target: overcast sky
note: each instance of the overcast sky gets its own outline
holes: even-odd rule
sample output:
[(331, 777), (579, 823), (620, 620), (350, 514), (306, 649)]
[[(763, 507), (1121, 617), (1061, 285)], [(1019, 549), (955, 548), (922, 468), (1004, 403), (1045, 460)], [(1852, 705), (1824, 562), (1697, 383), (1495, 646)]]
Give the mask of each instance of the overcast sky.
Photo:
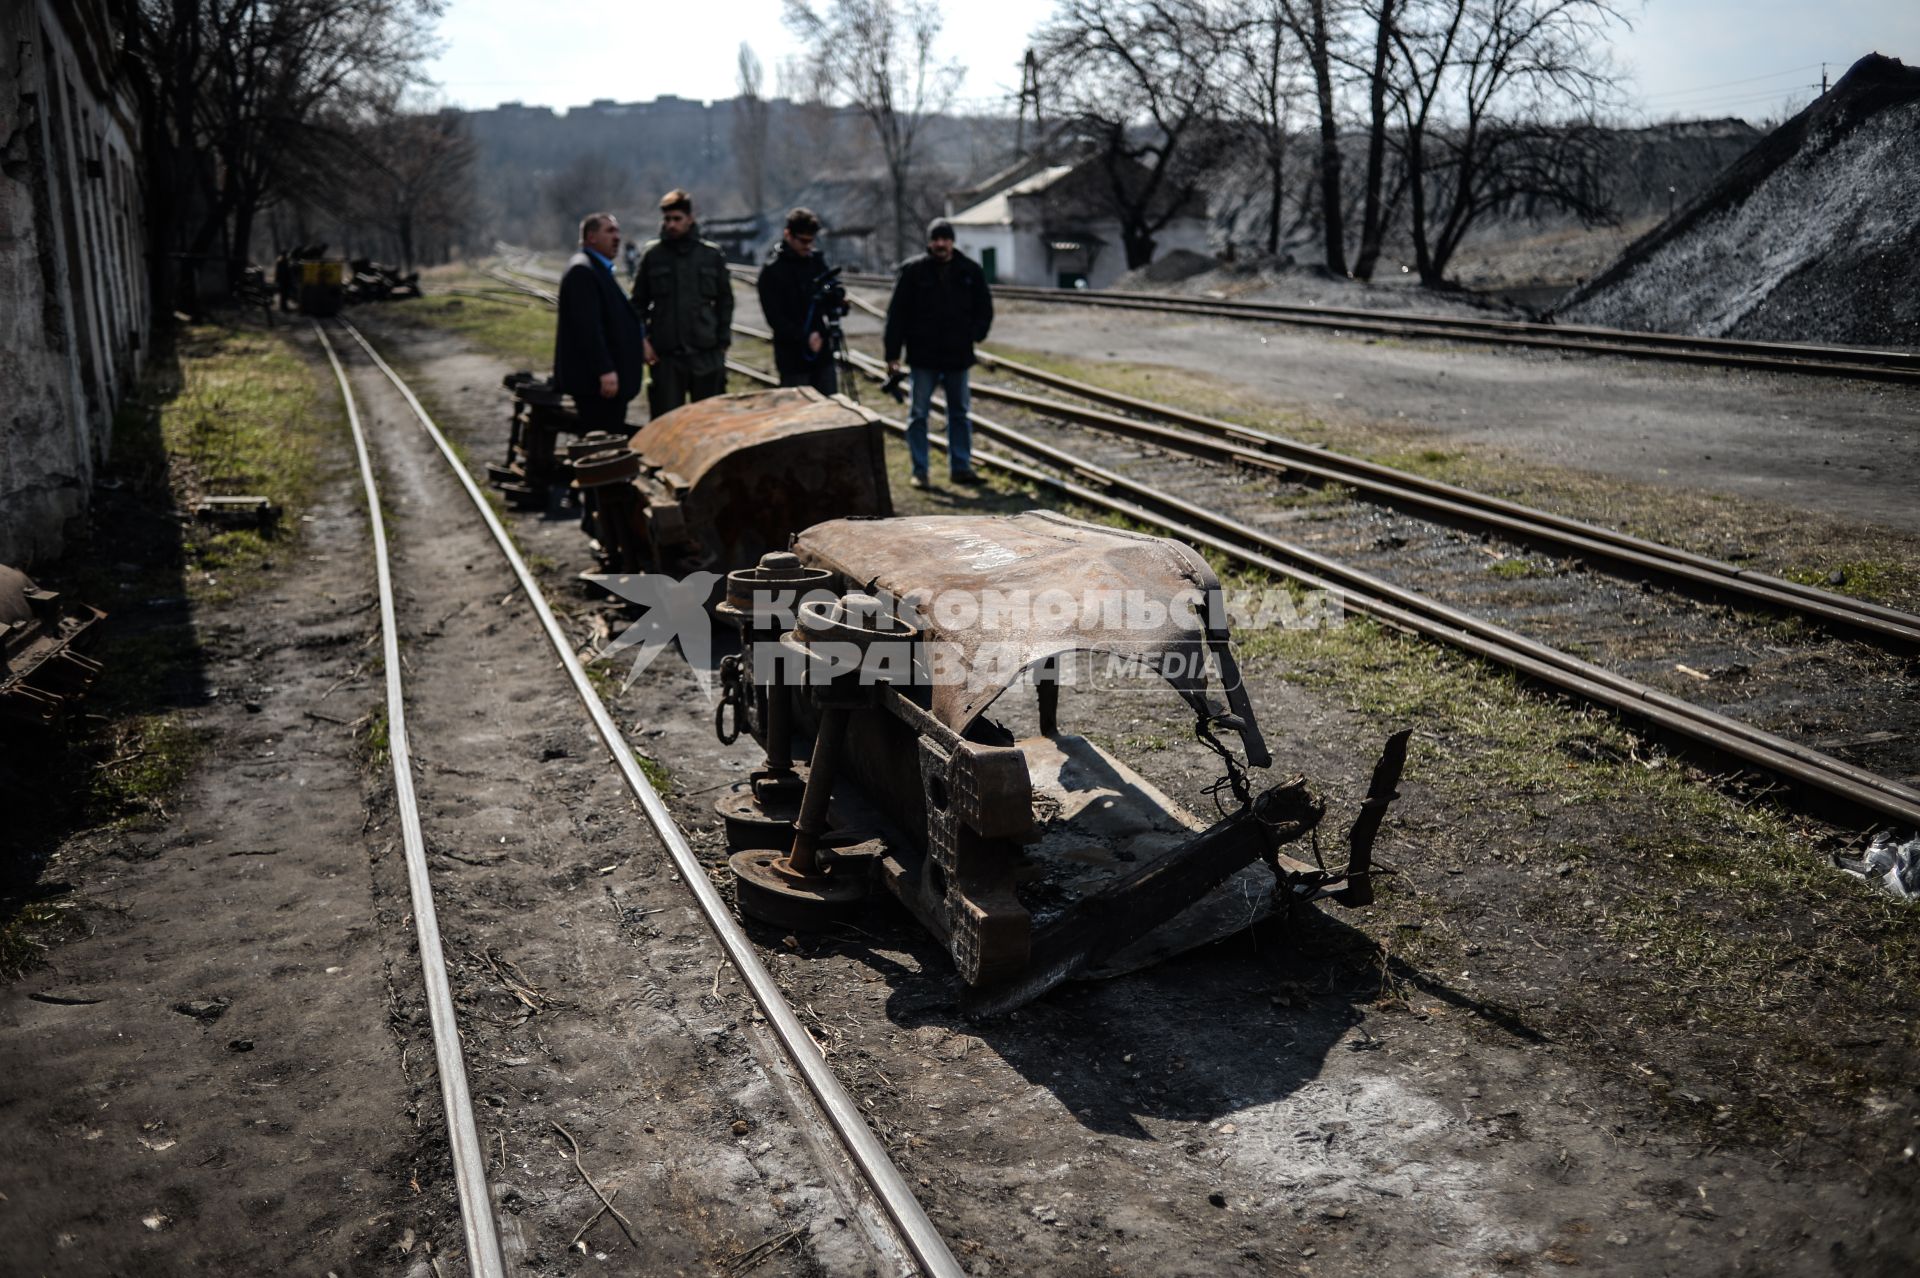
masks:
[[(444, 53), (429, 69), (445, 102), (479, 108), (510, 100), (565, 108), (604, 97), (629, 102), (668, 94), (708, 100), (734, 95), (737, 45), (748, 41), (767, 66), (767, 93), (775, 92), (774, 67), (795, 48), (780, 20), (781, 0), (651, 0), (627, 6), (557, 0), (530, 7), (522, 0), (451, 0), (440, 30)], [(1632, 72), (1628, 90), (1646, 117), (1740, 115), (1756, 118), (1799, 108), (1814, 95), (1824, 59), (1833, 77), (1870, 50), (1920, 63), (1920, 0), (1645, 0), (1624, 0), (1635, 27), (1619, 34), (1614, 54)], [(1008, 110), (1029, 32), (1049, 10), (1048, 0), (965, 0), (943, 4), (942, 51), (969, 69), (960, 94), (966, 107)]]

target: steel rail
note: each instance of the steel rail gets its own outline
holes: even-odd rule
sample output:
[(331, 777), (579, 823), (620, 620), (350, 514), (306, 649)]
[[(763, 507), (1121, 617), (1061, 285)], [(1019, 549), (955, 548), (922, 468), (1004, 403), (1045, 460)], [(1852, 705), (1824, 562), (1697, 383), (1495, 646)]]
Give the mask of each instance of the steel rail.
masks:
[[(1611, 355), (1761, 371), (1827, 375), (1920, 384), (1920, 357), (1903, 352), (1806, 344), (1766, 343), (1500, 320), (1483, 320), (1342, 308), (1305, 307), (1108, 290), (1065, 290), (995, 285), (996, 296), (1014, 300), (1178, 314), (1371, 333), (1397, 337), (1424, 338)], [(886, 288), (893, 282), (883, 277), (842, 277), (849, 286)]]
[[(1496, 512), (1642, 554), (1652, 555), (1839, 609), (1855, 612), (1909, 629), (1920, 630), (1920, 616), (1749, 569), (1720, 560), (1352, 456), (1317, 447), (1277, 434), (1136, 397), (984, 351), (977, 353), (981, 362), (1021, 378), (1062, 390), (1079, 397), (1161, 419), (1209, 435), (1257, 448), (1267, 453), (1342, 472), (1339, 483), (1366, 489), (1375, 481)], [(1073, 405), (1052, 405), (1047, 409), (1076, 410)]]
[[(1161, 514), (1148, 520), (1181, 536), (1199, 532), (1206, 543), (1265, 571), (1290, 561), (1282, 575), (1320, 588), (1336, 588), (1361, 611), (1507, 666), (1570, 693), (1712, 747), (1757, 768), (1819, 790), (1889, 820), (1920, 826), (1920, 791), (1778, 735), (1663, 692), (1279, 538), (1140, 483), (973, 413), (975, 427), (1063, 470), (1096, 483), (1108, 494), (1096, 503), (1115, 510), (1111, 492), (1125, 491), (1151, 506), (1176, 512), (1176, 522)], [(849, 361), (871, 380), (884, 378), (883, 365), (872, 357), (849, 350)], [(763, 341), (772, 339), (768, 331), (735, 323), (734, 332)], [(733, 369), (764, 380), (766, 374), (729, 360)], [(1022, 477), (1038, 482), (1039, 472), (1022, 466)], [(1047, 475), (1045, 483), (1059, 491), (1063, 481)], [(882, 418), (890, 428), (904, 432), (904, 423)], [(1249, 552), (1248, 541), (1267, 553)]]
[[(1278, 473), (1291, 471), (1319, 482), (1345, 484), (1389, 504), (1426, 511), (1438, 517), (1492, 528), (1517, 539), (1558, 546), (1590, 559), (1606, 560), (1644, 575), (1664, 577), (1723, 596), (1738, 596), (1767, 608), (1804, 615), (1828, 625), (1907, 648), (1920, 648), (1920, 616), (1861, 602), (1758, 573), (1747, 572), (1734, 565), (1372, 463), (1319, 450), (1241, 427), (1134, 402), (1182, 425), (1167, 427), (985, 383), (974, 383), (971, 394), (1222, 463), (1243, 465)], [(1025, 367), (996, 360), (1011, 371)], [(1258, 439), (1258, 448), (1237, 441)]]
[[(1083, 398), (1161, 419), (1182, 429), (1171, 429), (986, 383), (974, 383), (973, 394), (1221, 462), (1281, 472), (1287, 469), (1322, 483), (1341, 483), (1388, 503), (1432, 512), (1440, 517), (1493, 527), (1512, 537), (1564, 547), (1585, 557), (1610, 561), (1643, 574), (1674, 579), (1716, 594), (1741, 596), (1767, 608), (1806, 615), (1829, 626), (1907, 649), (1920, 647), (1920, 616), (1751, 570), (1705, 556), (1262, 431), (1131, 396), (985, 352), (977, 352), (982, 363)], [(878, 309), (853, 299), (874, 314)]]
[[(1019, 476), (1094, 503), (1198, 540), (1253, 567), (1340, 594), (1348, 607), (1492, 661), (1591, 702), (1709, 746), (1754, 767), (1819, 790), (1887, 820), (1920, 826), (1920, 792), (1804, 745), (1663, 692), (1279, 538), (1126, 477), (974, 413), (975, 428), (1098, 488), (1021, 466)], [(853, 362), (869, 379), (883, 376), (879, 361), (856, 353)], [(736, 332), (765, 340), (764, 331), (736, 325)], [(904, 423), (883, 419), (890, 428), (904, 432)], [(1116, 502), (1114, 492), (1125, 493), (1136, 501)], [(1005, 458), (990, 458), (991, 464), (1006, 470)]]
[(416, 935), (471, 1274), (478, 1278), (504, 1278), (507, 1270), (486, 1179), (486, 1161), (472, 1107), (458, 1025), (439, 929), (412, 773), (394, 595), (385, 528), (370, 453), (349, 379), (323, 327), (316, 320), (313, 325), (338, 381), (353, 438), (370, 519), (379, 598), (387, 703), (389, 749)]
[(868, 1184), (921, 1270), (932, 1278), (960, 1278), (963, 1272), (882, 1145), (870, 1130), (858, 1106), (837, 1079), (708, 876), (706, 870), (659, 795), (640, 768), (634, 754), (586, 674), (532, 574), (500, 520), (452, 446), (414, 394), (357, 329), (341, 323), (403, 396), (478, 510), (540, 622), (589, 717), (724, 950), (854, 1164)]

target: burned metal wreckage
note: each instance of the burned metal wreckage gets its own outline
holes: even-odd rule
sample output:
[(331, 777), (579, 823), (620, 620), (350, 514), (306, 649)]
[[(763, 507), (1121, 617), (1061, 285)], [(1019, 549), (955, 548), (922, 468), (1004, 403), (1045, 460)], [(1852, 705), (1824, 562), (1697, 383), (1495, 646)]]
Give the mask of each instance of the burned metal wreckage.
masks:
[[(683, 406), (629, 435), (588, 431), (551, 386), (521, 372), (505, 380), (516, 396), (507, 461), (489, 468), (491, 482), (518, 506), (544, 510), (558, 485), (575, 494), (597, 557), (609, 573), (724, 571), (785, 547), (794, 533), (822, 520), (847, 515), (891, 515), (880, 424), (874, 416), (845, 400), (802, 387), (711, 398)], [(561, 446), (562, 433), (580, 437)]]
[[(524, 374), (507, 379), (517, 398), (508, 464), (493, 475), (512, 500), (544, 508), (554, 485), (573, 491), (606, 573), (586, 578), (630, 599), (629, 574), (727, 573), (716, 614), (740, 633), (740, 650), (723, 660), (715, 729), (728, 744), (747, 731), (765, 752), (763, 766), (720, 798), (741, 913), (788, 928), (821, 927), (848, 917), (882, 886), (948, 948), (976, 1013), (1011, 1008), (1070, 978), (1127, 971), (1250, 925), (1270, 906), (1328, 899), (1354, 907), (1372, 901), (1373, 842), (1405, 761), (1406, 733), (1390, 738), (1336, 868), (1282, 850), (1315, 834), (1326, 807), (1299, 774), (1257, 791), (1248, 772), (1273, 763), (1234, 662), (1219, 580), (1194, 550), (1168, 539), (1032, 512), (1011, 516), (892, 517), (878, 421), (853, 403), (807, 390), (765, 391), (699, 401), (665, 415), (628, 437), (589, 434), (560, 453), (558, 435), (583, 430), (552, 389)], [(1062, 683), (1093, 653), (1119, 659), (1175, 695), (1221, 772), (1206, 792), (1221, 814), (1209, 825), (1093, 742), (1058, 727)], [(1033, 687), (1038, 731), (1019, 738), (988, 712), (1015, 686)]]
[(91, 686), (101, 673), (101, 664), (80, 652), (97, 634), (96, 624), (107, 614), (89, 605), (75, 602), (63, 603), (59, 594), (40, 588), (29, 576), (10, 566), (0, 565), (0, 718), (30, 724), (51, 724)]
[[(1315, 832), (1326, 808), (1299, 774), (1257, 792), (1246, 770), (1272, 764), (1233, 659), (1216, 576), (1195, 552), (1174, 541), (1032, 511), (1021, 515), (832, 520), (798, 533), (791, 550), (729, 575), (721, 615), (741, 630), (742, 651), (723, 666), (722, 740), (745, 728), (766, 751), (765, 765), (716, 804), (726, 821), (741, 912), (783, 926), (821, 925), (843, 917), (882, 885), (948, 948), (976, 1013), (1011, 1009), (1069, 978), (1131, 969), (1248, 925), (1268, 900), (1370, 903), (1373, 842), (1403, 766), (1407, 733), (1390, 738), (1350, 834), (1346, 865), (1332, 869), (1281, 850)], [(1119, 760), (1058, 724), (1061, 680), (1080, 654), (1115, 655), (1172, 687), (1225, 773), (1211, 788), (1223, 815), (1207, 826)], [(1037, 696), (1038, 733), (1019, 739), (987, 713), (1006, 692), (1026, 682)], [(813, 734), (807, 763), (794, 757), (805, 730)], [(1220, 737), (1238, 737), (1240, 759)], [(1043, 879), (1059, 893), (1033, 893)]]

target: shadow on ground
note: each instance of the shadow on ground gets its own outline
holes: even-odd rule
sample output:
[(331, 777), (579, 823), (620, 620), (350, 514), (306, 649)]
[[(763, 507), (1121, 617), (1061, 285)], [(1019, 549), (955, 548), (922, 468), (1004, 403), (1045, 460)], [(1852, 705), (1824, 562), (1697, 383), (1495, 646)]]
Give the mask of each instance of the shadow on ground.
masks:
[[(0, 936), (5, 936), (23, 913), (70, 890), (46, 869), (54, 852), (78, 832), (162, 816), (164, 797), (178, 783), (192, 749), (191, 731), (167, 718), (173, 711), (204, 704), (212, 694), (192, 623), (190, 553), (185, 534), (189, 519), (172, 488), (161, 430), (161, 410), (183, 384), (175, 345), (160, 334), (141, 389), (116, 414), (110, 457), (97, 473), (91, 511), (81, 526), (70, 531), (62, 558), (28, 568), (40, 585), (109, 612), (91, 654), (105, 669), (88, 695), (60, 721), (45, 727), (0, 723), (0, 791), (13, 796), (0, 849)], [(0, 967), (16, 965), (22, 956), (0, 953)]]

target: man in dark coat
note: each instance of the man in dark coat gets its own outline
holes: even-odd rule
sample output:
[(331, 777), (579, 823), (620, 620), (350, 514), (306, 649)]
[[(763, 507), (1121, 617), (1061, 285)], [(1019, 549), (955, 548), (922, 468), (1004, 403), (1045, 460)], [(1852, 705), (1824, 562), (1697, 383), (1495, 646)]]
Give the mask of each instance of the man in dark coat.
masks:
[(789, 213), (782, 240), (758, 273), (757, 289), (767, 324), (772, 332), (774, 359), (781, 386), (811, 386), (829, 395), (837, 392), (837, 374), (828, 340), (827, 318), (815, 294), (818, 280), (830, 269), (824, 257), (813, 248), (821, 228), (816, 214), (799, 206)]
[(661, 200), (661, 236), (643, 250), (632, 290), (633, 306), (647, 329), (647, 361), (652, 371), (648, 394), (651, 417), (657, 418), (683, 404), (726, 392), (726, 353), (731, 340), (733, 290), (726, 260), (718, 246), (699, 238), (689, 193), (675, 189)]
[(966, 485), (980, 482), (971, 467), (971, 439), (969, 370), (974, 361), (974, 344), (987, 338), (993, 316), (991, 296), (981, 267), (955, 249), (953, 227), (943, 218), (935, 218), (927, 230), (927, 253), (909, 260), (899, 271), (887, 312), (883, 347), (890, 372), (898, 371), (903, 350), (912, 371), (908, 437), (913, 487), (927, 487), (929, 463), (928, 420), (936, 385), (945, 392), (949, 460), (952, 481)]
[(617, 430), (624, 424), (627, 405), (639, 393), (645, 369), (645, 329), (615, 281), (613, 263), (621, 242), (618, 221), (609, 213), (593, 213), (581, 222), (581, 249), (570, 260), (560, 283), (554, 361), (554, 382), (561, 391), (572, 397), (582, 422), (591, 428)]

